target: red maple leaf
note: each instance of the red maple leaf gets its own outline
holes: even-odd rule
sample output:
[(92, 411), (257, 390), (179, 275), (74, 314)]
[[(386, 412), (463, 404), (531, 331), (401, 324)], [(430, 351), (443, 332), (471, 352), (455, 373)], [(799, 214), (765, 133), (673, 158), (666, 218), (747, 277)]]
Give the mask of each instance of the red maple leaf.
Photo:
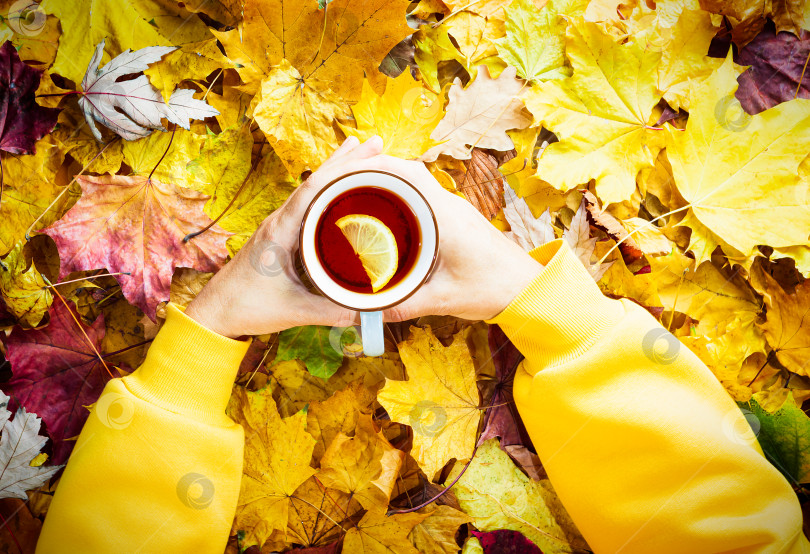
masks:
[(52, 130), (56, 122), (60, 109), (43, 107), (36, 103), (35, 94), (40, 82), (42, 71), (33, 68), (22, 62), (10, 40), (7, 40), (0, 49), (0, 149), (15, 154), (29, 154), (34, 152), (36, 141)]
[(500, 444), (502, 448), (511, 445), (519, 445), (533, 448), (531, 441), (516, 407), (513, 394), (513, 380), (519, 363), (523, 360), (523, 356), (511, 342), (497, 325), (490, 325), (488, 336), (490, 349), (496, 370), (496, 383), (490, 407), (487, 411), (485, 427), (479, 440), (483, 441), (495, 437), (501, 437)]
[(105, 331), (104, 318), (102, 314), (89, 326), (83, 325), (84, 334), (63, 303), (54, 303), (50, 311), (50, 322), (47, 327), (37, 330), (22, 330), (16, 327), (6, 340), (7, 358), (11, 365), (12, 378), (2, 385), (3, 392), (12, 398), (13, 403), (17, 403), (41, 417), (53, 442), (53, 464), (65, 463), (76, 441), (67, 440), (79, 434), (89, 414), (87, 406), (94, 403), (98, 398), (110, 376), (96, 354), (100, 350)]
[(171, 279), (176, 267), (187, 267), (207, 272), (217, 271), (227, 258), (226, 240), (229, 234), (216, 225), (187, 242), (182, 241), (186, 235), (206, 227), (211, 221), (202, 210), (208, 197), (198, 192), (139, 176), (82, 176), (77, 179), (82, 189), (82, 197), (63, 218), (44, 230), (56, 243), (61, 259), (60, 279), (72, 271), (106, 268), (112, 273), (125, 272), (130, 274), (116, 276), (126, 300), (138, 307), (154, 321), (157, 304), (169, 299)]
[(745, 111), (750, 114), (757, 114), (778, 104), (796, 98), (810, 98), (810, 70), (807, 66), (807, 61), (810, 56), (810, 32), (802, 30), (799, 36), (786, 32), (776, 33), (773, 25), (769, 23), (763, 31), (751, 42), (741, 50), (736, 62), (750, 67), (738, 77), (739, 86), (736, 96)]
[(537, 546), (518, 531), (512, 530), (498, 530), (486, 532), (482, 532), (473, 530), (472, 533), (480, 541), (484, 554), (544, 554)]

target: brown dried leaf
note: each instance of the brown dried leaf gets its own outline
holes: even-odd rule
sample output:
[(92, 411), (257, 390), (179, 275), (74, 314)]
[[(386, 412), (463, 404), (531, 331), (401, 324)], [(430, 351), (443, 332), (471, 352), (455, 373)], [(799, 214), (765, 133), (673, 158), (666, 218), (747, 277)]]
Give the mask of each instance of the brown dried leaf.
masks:
[(629, 265), (642, 257), (644, 253), (632, 237), (628, 237), (628, 233), (619, 220), (607, 212), (601, 210), (598, 199), (589, 191), (584, 191), (583, 196), (588, 216), (590, 223), (603, 231), (618, 243), (625, 264)]
[(498, 168), (498, 162), (496, 157), (490, 153), (479, 148), (473, 148), (470, 159), (463, 162), (466, 169), (465, 171), (451, 170), (447, 172), (456, 180), (457, 187), (477, 210), (490, 220), (505, 206), (504, 198), (503, 177)]

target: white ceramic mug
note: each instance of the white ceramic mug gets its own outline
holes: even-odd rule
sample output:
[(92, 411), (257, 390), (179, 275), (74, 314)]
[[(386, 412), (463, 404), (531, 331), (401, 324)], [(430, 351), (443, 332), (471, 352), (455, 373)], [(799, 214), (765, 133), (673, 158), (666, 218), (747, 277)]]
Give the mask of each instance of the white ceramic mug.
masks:
[[(436, 262), (438, 251), (438, 226), (433, 212), (425, 198), (414, 185), (394, 174), (375, 170), (364, 170), (346, 174), (329, 183), (317, 194), (308, 207), (301, 225), (299, 240), (299, 250), (303, 267), (312, 284), (326, 297), (340, 305), (360, 312), (363, 349), (365, 356), (381, 356), (384, 351), (383, 324), (382, 311), (399, 303), (411, 296), (428, 278)], [(365, 293), (348, 290), (333, 280), (322, 265), (316, 252), (315, 237), (318, 222), (332, 201), (345, 192), (360, 187), (377, 187), (393, 193), (409, 207), (415, 216), (420, 236), (416, 258), (409, 272), (394, 285), (376, 293)]]

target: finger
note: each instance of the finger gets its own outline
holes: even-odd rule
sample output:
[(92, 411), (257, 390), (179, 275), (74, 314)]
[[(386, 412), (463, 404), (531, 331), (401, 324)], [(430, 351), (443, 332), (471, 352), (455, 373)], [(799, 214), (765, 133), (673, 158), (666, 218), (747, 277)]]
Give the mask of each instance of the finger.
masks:
[(374, 135), (361, 144), (352, 149), (346, 157), (350, 159), (364, 159), (381, 154), (384, 147), (383, 139), (378, 135)]
[(444, 190), (421, 162), (408, 161), (378, 153), (382, 150), (382, 139), (375, 136), (328, 164), (324, 165), (293, 192), (277, 213), (284, 216), (279, 218), (277, 231), (281, 237), (296, 234), (306, 210), (319, 191), (343, 175), (362, 170), (375, 170), (384, 171), (398, 175), (427, 193), (435, 188)]
[(379, 155), (383, 146), (382, 139), (375, 135), (363, 143), (356, 146), (350, 150), (346, 150), (342, 155), (331, 158), (318, 171), (314, 173), (288, 197), (288, 206), (283, 207), (293, 213), (302, 212), (318, 192), (335, 179), (341, 175), (353, 171), (365, 160)]
[(416, 181), (423, 182), (431, 181), (436, 183), (436, 186), (441, 187), (422, 162), (409, 161), (387, 155), (376, 153), (376, 149), (381, 143), (372, 143), (373, 137), (356, 148), (344, 159), (337, 164), (330, 164), (320, 169), (313, 177), (320, 181), (319, 188), (345, 174), (365, 170), (372, 170), (383, 171), (395, 174), (410, 182)]
[(357, 138), (353, 136), (348, 137), (341, 146), (319, 167), (318, 171), (322, 172), (331, 167), (338, 167), (349, 160), (364, 159), (379, 154), (382, 150), (382, 140), (379, 136), (375, 135), (370, 138), (361, 144)]
[(326, 163), (335, 158), (337, 158), (349, 152), (353, 149), (357, 147), (360, 143), (359, 139), (355, 136), (348, 136), (343, 142), (328, 158), (325, 163)]

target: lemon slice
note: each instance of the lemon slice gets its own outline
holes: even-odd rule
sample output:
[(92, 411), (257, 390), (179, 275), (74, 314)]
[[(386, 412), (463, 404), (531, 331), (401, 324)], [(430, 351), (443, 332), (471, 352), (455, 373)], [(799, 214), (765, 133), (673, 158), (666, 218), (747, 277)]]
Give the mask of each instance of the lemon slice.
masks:
[(398, 251), (395, 237), (391, 230), (380, 220), (372, 216), (360, 214), (351, 214), (338, 219), (336, 223), (360, 259), (362, 265), (371, 280), (372, 291), (376, 292), (384, 287), (396, 273), (398, 262)]

